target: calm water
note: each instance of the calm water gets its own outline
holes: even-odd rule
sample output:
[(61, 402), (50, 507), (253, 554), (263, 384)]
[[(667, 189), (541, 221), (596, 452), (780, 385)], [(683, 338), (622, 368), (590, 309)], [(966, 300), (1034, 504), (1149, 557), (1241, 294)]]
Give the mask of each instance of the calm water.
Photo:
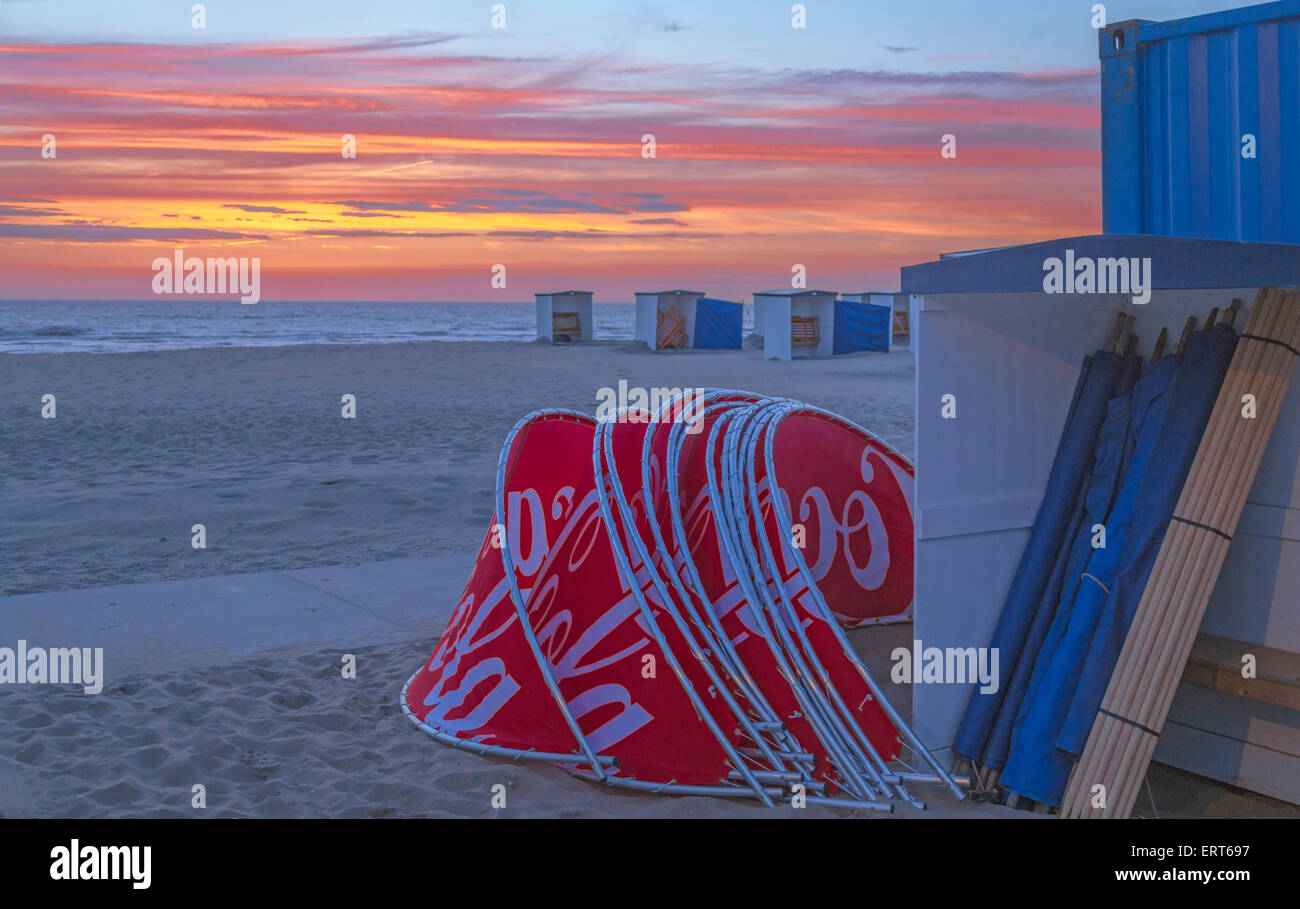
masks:
[[(119, 301), (0, 301), (0, 353), (117, 352), (214, 347), (277, 346), (299, 344), (493, 340), (530, 341), (535, 338), (535, 308), (533, 303), (262, 302), (250, 305), (224, 301), (197, 302)], [(634, 307), (632, 303), (597, 303), (594, 307), (596, 340), (631, 339), (634, 333)]]

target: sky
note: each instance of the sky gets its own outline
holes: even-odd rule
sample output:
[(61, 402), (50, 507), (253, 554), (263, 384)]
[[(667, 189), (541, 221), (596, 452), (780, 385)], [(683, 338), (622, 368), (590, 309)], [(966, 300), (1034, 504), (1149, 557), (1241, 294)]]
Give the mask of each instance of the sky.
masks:
[[(792, 265), (804, 265), (810, 286), (843, 291), (897, 288), (899, 267), (960, 250), (1100, 232), (1099, 92), (1094, 3), (1071, 0), (804, 0), (805, 28), (793, 28), (791, 2), (588, 0), (371, 0), (210, 0), (196, 29), (191, 0), (0, 0), (0, 299), (149, 299), (153, 259), (174, 255), (261, 258), (262, 299), (527, 301), (536, 292), (576, 287), (595, 291), (597, 300), (630, 300), (635, 290), (684, 287), (741, 300), (756, 290), (789, 286)], [(1127, 0), (1106, 5), (1107, 20), (1177, 18), (1232, 6), (1231, 0)], [(355, 157), (343, 157), (344, 136), (355, 137)], [(492, 286), (497, 265), (505, 265), (505, 287)]]

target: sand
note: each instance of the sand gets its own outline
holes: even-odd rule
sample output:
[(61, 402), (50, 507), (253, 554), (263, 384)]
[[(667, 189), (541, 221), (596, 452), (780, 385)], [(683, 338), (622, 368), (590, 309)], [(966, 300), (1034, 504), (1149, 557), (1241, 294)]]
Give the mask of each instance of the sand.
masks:
[[(632, 344), (428, 343), (0, 357), (0, 571), (0, 647), (26, 635), (59, 644), (112, 644), (108, 683), (99, 696), (60, 686), (0, 686), (0, 817), (785, 817), (797, 809), (767, 809), (747, 800), (650, 796), (601, 788), (544, 765), (516, 765), (436, 745), (412, 726), (399, 709), (398, 693), (443, 629), (489, 518), (498, 450), (514, 421), (533, 408), (559, 406), (594, 412), (597, 390), (624, 380), (646, 386), (725, 386), (792, 396), (838, 411), (912, 454), (913, 360), (907, 351), (788, 363), (763, 361), (758, 351), (652, 354)], [(1155, 765), (1151, 780), (1162, 817), (1297, 817), (1298, 808)], [(995, 806), (964, 803), (926, 786), (927, 811), (901, 805), (891, 817), (1042, 817)], [(912, 639), (908, 624), (849, 632), (850, 642), (884, 682), (890, 649)], [(886, 817), (812, 806), (796, 811), (804, 817)], [(342, 652), (357, 655), (357, 678), (344, 681), (338, 667)], [(193, 523), (207, 525), (207, 550), (189, 546)], [(340, 418), (340, 396), (357, 397), (357, 420)], [(40, 419), (42, 395), (56, 394), (57, 418)], [(490, 805), (495, 784), (507, 786), (506, 808)], [(893, 703), (910, 715), (910, 691), (901, 688)], [(193, 806), (193, 786), (205, 786), (206, 808)]]
[[(760, 351), (652, 354), (635, 345), (435, 343), (0, 357), (5, 464), (0, 522), (0, 592), (11, 595), (222, 575), (238, 590), (238, 573), (366, 563), (452, 553), (473, 553), (488, 523), (499, 447), (516, 419), (538, 407), (567, 407), (594, 413), (599, 388), (616, 385), (733, 387), (797, 397), (841, 413), (911, 454), (912, 360), (907, 352), (786, 363), (762, 360)], [(229, 644), (198, 664), (170, 661), (145, 632), (152, 619), (123, 586), (110, 594), (129, 629), (115, 639), (142, 651), (125, 675), (111, 675), (102, 695), (59, 686), (4, 686), (0, 697), (0, 815), (73, 817), (720, 816), (775, 817), (796, 811), (732, 799), (656, 797), (609, 790), (568, 776), (558, 768), (499, 762), (438, 746), (413, 727), (398, 707), (398, 690), (431, 649), (455, 602), (445, 594), (422, 606), (428, 631), (395, 630), (383, 644), (281, 647), (246, 654)], [(853, 632), (852, 643), (878, 665), (892, 645), (910, 640), (910, 626)], [(1006, 811), (964, 804), (935, 792), (930, 815)], [(23, 599), (10, 601), (3, 644), (22, 636)], [(358, 678), (345, 681), (338, 670), (343, 651), (358, 655)], [(43, 394), (56, 394), (57, 417), (43, 421), (38, 410)], [(190, 527), (206, 525), (207, 549), (191, 548)], [(339, 416), (343, 394), (356, 395), (357, 419)], [(507, 785), (506, 809), (490, 805), (495, 783)], [(807, 807), (801, 816), (849, 815), (844, 809)], [(192, 805), (194, 785), (205, 787), (206, 807)], [(459, 578), (438, 578), (441, 588), (459, 589)]]
[[(495, 465), (505, 436), (518, 419), (535, 408), (564, 407), (595, 413), (598, 388), (616, 386), (621, 378), (640, 386), (722, 386), (801, 398), (858, 422), (910, 456), (912, 449), (912, 356), (907, 351), (788, 362), (764, 361), (759, 350), (654, 354), (635, 344), (562, 345), (486, 342), (211, 349), (138, 353), (0, 356), (0, 423), (4, 436), (0, 526), (0, 595), (331, 564), (346, 564), (474, 550), (491, 516)], [(191, 526), (204, 524), (207, 549), (191, 548)], [(356, 395), (356, 419), (341, 418), (343, 394)], [(56, 395), (57, 418), (40, 418), (45, 394)]]
[[(396, 696), (403, 682), (427, 655), (431, 641), (409, 641), (357, 649), (358, 678), (341, 679), (338, 649), (280, 653), (192, 671), (144, 673), (125, 678), (97, 697), (87, 697), (72, 689), (25, 690), (0, 697), (0, 719), (9, 733), (0, 743), (0, 815), (31, 817), (718, 817), (887, 817), (876, 813), (817, 806), (765, 808), (751, 800), (647, 795), (609, 789), (575, 778), (550, 765), (521, 765), (485, 758), (437, 745), (416, 729), (401, 712)], [(902, 804), (892, 816), (971, 815), (988, 806), (961, 805), (941, 794), (926, 813)], [(506, 808), (492, 807), (492, 786), (506, 786)], [(206, 807), (192, 805), (195, 784), (205, 787)]]

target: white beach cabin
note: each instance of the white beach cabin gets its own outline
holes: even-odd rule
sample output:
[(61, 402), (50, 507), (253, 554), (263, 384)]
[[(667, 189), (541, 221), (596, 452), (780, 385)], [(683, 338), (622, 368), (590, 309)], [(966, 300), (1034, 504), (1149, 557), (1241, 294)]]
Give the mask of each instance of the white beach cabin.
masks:
[(560, 292), (536, 294), (537, 338), (552, 341), (590, 341), (593, 336), (593, 291), (568, 290)]
[(838, 292), (797, 289), (754, 293), (754, 334), (764, 339), (764, 358), (789, 360), (795, 358), (830, 356), (833, 352), (834, 312)]
[(705, 293), (688, 290), (664, 290), (666, 291), (635, 292), (635, 339), (645, 342), (651, 350), (673, 349), (694, 347), (696, 315), (696, 303)]
[[(1236, 299), (1251, 307), (1259, 287), (1300, 286), (1300, 246), (1143, 236), (1104, 235), (1072, 238), (950, 256), (902, 270), (902, 289), (912, 295), (911, 348), (916, 352), (914, 636), (926, 648), (983, 646), (990, 641), (1042, 499), (1083, 358), (1102, 347), (1119, 310), (1133, 317), (1143, 358), (1165, 327), (1171, 351), (1189, 315), (1203, 322), (1214, 306), (1222, 312)], [(1254, 652), (1300, 675), (1300, 382), (1292, 383), (1205, 615), (1193, 655), (1225, 650), (1234, 656), (1219, 675), (1226, 680), (1238, 675), (1240, 653)], [(1278, 699), (1239, 696), (1230, 684), (1190, 684), (1185, 673), (1154, 755), (1157, 761), (1300, 804), (1300, 716), (1292, 687), (1288, 708)], [(1132, 294), (1044, 293), (1044, 264), (1070, 252), (1076, 258), (1150, 260), (1149, 302), (1135, 303)], [(914, 730), (934, 750), (950, 748), (972, 687), (964, 684), (913, 685)], [(954, 395), (955, 418), (945, 418), (941, 402)]]

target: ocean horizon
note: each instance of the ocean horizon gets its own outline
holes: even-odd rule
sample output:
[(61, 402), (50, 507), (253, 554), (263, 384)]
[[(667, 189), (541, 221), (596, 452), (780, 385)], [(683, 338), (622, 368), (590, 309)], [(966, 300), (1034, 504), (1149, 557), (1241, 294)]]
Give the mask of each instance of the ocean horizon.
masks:
[[(419, 341), (532, 341), (535, 337), (535, 306), (534, 302), (263, 301), (247, 305), (234, 300), (0, 300), (0, 354), (62, 353), (114, 353), (223, 347), (274, 347), (307, 344), (377, 344)], [(631, 340), (634, 334), (634, 304), (630, 302), (597, 302), (594, 307), (594, 340)], [(752, 305), (745, 305), (745, 331), (752, 328)]]

